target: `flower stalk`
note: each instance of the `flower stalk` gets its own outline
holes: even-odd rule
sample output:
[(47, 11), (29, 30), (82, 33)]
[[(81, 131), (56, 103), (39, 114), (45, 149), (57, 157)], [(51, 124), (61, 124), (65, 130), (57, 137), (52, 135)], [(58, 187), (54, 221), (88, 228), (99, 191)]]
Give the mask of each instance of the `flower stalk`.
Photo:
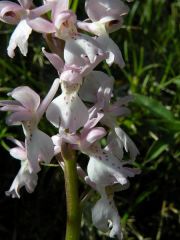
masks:
[(66, 236), (65, 240), (78, 240), (79, 238), (80, 233), (81, 217), (81, 212), (79, 196), (78, 191), (78, 178), (76, 166), (76, 157), (75, 153), (68, 145), (68, 144), (63, 143), (62, 146), (62, 155), (64, 162), (64, 166), (65, 184), (66, 194), (67, 214), (66, 235)]

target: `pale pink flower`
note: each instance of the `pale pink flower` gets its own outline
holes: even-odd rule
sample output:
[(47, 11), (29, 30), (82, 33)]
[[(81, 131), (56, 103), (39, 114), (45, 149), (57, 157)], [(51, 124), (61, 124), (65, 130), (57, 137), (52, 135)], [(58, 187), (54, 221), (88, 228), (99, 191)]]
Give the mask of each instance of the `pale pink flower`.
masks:
[(118, 211), (113, 200), (113, 198), (114, 197), (110, 196), (103, 195), (96, 203), (94, 207), (92, 209), (92, 219), (93, 225), (97, 227), (100, 230), (106, 233), (107, 232), (109, 232), (109, 237), (113, 238), (116, 237), (120, 240), (122, 240), (123, 236), (121, 230), (120, 221), (120, 217), (118, 213)]
[(8, 125), (18, 125), (22, 124), (24, 132), (26, 139), (26, 144), (27, 158), (29, 162), (29, 167), (31, 172), (38, 172), (40, 169), (39, 165), (39, 161), (43, 161), (49, 163), (52, 158), (54, 154), (53, 148), (53, 144), (51, 138), (45, 133), (38, 129), (38, 124), (42, 116), (56, 93), (59, 86), (59, 79), (56, 79), (47, 95), (40, 104), (40, 99), (39, 95), (30, 88), (26, 86), (16, 88), (8, 95), (15, 99), (10, 101), (8, 100), (0, 101), (1, 111), (11, 111), (12, 113), (8, 116), (6, 121)]
[(109, 33), (117, 30), (121, 27), (123, 20), (122, 16), (126, 15), (128, 13), (128, 9), (129, 9), (122, 1), (118, 0), (102, 0), (98, 1), (94, 0), (86, 0), (85, 7), (88, 16), (90, 20), (90, 22), (86, 20), (85, 22), (78, 21), (77, 25), (79, 28), (94, 34), (98, 36), (96, 40), (104, 51), (106, 51), (109, 55), (105, 61), (109, 64), (107, 65), (112, 65), (112, 63), (116, 63), (119, 67), (123, 68), (125, 64), (120, 50), (113, 40), (109, 37)]
[(18, 46), (20, 50), (23, 55), (26, 56), (28, 51), (28, 39), (32, 31), (32, 29), (29, 25), (27, 21), (29, 19), (37, 18), (51, 9), (51, 4), (46, 4), (42, 6), (35, 8), (34, 9), (33, 1), (31, 0), (18, 0), (19, 4), (13, 2), (7, 1), (1, 1), (0, 4), (0, 20), (6, 23), (10, 24), (17, 25), (12, 35), (11, 36), (7, 50), (9, 57), (13, 58), (15, 55), (15, 50)]
[(99, 113), (103, 113), (103, 118), (101, 119), (101, 123), (111, 129), (110, 136), (113, 136), (110, 138), (116, 139), (117, 143), (117, 148), (114, 150), (118, 149), (117, 151), (124, 148), (126, 152), (129, 152), (131, 160), (135, 160), (136, 156), (140, 153), (139, 152), (136, 146), (130, 138), (121, 128), (117, 126), (116, 122), (116, 118), (119, 117), (128, 115), (130, 112), (128, 108), (127, 107), (128, 103), (132, 100), (132, 97), (130, 96), (123, 97), (118, 99), (117, 101), (112, 104), (111, 103), (112, 90), (108, 87), (104, 88), (100, 87), (97, 96), (97, 102), (89, 111), (90, 115), (94, 117)]
[(10, 149), (10, 155), (16, 159), (20, 160), (21, 164), (20, 170), (19, 171), (12, 184), (10, 188), (6, 193), (7, 196), (12, 196), (12, 198), (20, 198), (20, 190), (24, 185), (25, 187), (27, 192), (32, 193), (37, 185), (38, 177), (37, 173), (31, 172), (29, 170), (29, 163), (27, 159), (27, 154), (25, 146), (25, 144), (15, 139), (9, 139), (17, 145), (16, 147)]
[(105, 54), (97, 55), (99, 56), (94, 56), (93, 62), (91, 63), (88, 57), (84, 60), (84, 66), (64, 64), (58, 55), (47, 53), (44, 49), (43, 51), (46, 56), (56, 69), (60, 76), (61, 87), (62, 91), (61, 95), (54, 99), (47, 109), (46, 115), (48, 120), (56, 127), (61, 127), (65, 129), (69, 129), (70, 133), (74, 132), (84, 125), (87, 121), (89, 116), (88, 109), (79, 97), (78, 92), (83, 80), (83, 77), (89, 74), (95, 66), (106, 57)]

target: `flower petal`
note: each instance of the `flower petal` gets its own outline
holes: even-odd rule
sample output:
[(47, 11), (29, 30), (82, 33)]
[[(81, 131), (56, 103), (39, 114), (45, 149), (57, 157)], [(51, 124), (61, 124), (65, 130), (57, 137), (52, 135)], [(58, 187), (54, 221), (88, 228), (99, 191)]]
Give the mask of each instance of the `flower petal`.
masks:
[(31, 9), (29, 13), (29, 18), (32, 19), (40, 16), (43, 15), (52, 9), (53, 3), (51, 2), (47, 2), (49, 3), (45, 3), (44, 5)]
[(42, 48), (42, 51), (46, 57), (53, 66), (57, 71), (59, 73), (61, 73), (62, 72), (64, 67), (64, 63), (62, 59), (57, 54), (53, 53), (47, 53), (49, 52), (45, 51), (45, 48)]
[(84, 22), (78, 21), (77, 24), (78, 28), (82, 29), (83, 30), (93, 34), (99, 36), (105, 33), (106, 33), (106, 29), (104, 25), (99, 22), (94, 22), (90, 23), (88, 22)]
[(51, 160), (54, 155), (54, 149), (52, 139), (46, 134), (38, 129), (35, 129), (32, 133), (30, 137), (26, 139), (27, 159), (28, 157), (29, 164), (29, 168), (30, 172), (34, 172), (36, 173), (40, 171), (40, 169), (39, 162), (42, 161), (46, 163), (50, 163)]
[(10, 137), (6, 138), (15, 144), (22, 149), (25, 150), (25, 146), (24, 142), (18, 141), (20, 140), (15, 139), (12, 137)]
[(11, 186), (9, 190), (6, 193), (7, 196), (12, 196), (12, 198), (20, 198), (20, 191), (19, 193), (21, 187), (25, 186), (27, 192), (32, 193), (37, 185), (38, 177), (36, 173), (30, 173), (28, 169), (28, 162), (26, 161), (22, 161), (21, 163), (21, 167)]
[(96, 40), (105, 52), (106, 51), (109, 55), (109, 56), (106, 60), (107, 64), (111, 66), (114, 62), (116, 64), (121, 68), (123, 68), (125, 65), (121, 52), (119, 48), (115, 42), (106, 34), (107, 35), (103, 35), (97, 38)]
[(13, 91), (8, 94), (9, 95), (13, 98), (19, 102), (27, 109), (31, 111), (36, 111), (39, 106), (40, 102), (40, 98), (38, 94), (33, 90), (30, 88), (26, 86), (21, 86), (23, 87), (18, 87), (13, 90)]
[(27, 24), (26, 19), (24, 19), (19, 22), (19, 23), (11, 36), (7, 50), (9, 57), (13, 58), (15, 56), (15, 52), (13, 51), (17, 48), (15, 47), (19, 47), (20, 50), (23, 55), (26, 56), (28, 51), (28, 39), (32, 31), (32, 28)]
[(71, 65), (75, 64), (75, 65), (79, 66), (83, 66), (87, 64), (87, 62), (93, 63), (98, 55), (104, 54), (103, 53), (102, 49), (99, 48), (99, 44), (94, 39), (89, 36), (82, 34), (79, 35), (73, 39), (67, 40), (65, 45), (64, 54), (65, 63)]
[(6, 23), (11, 24), (17, 24), (19, 21), (19, 15), (20, 17), (22, 13), (23, 14), (24, 11), (20, 5), (9, 1), (0, 1), (0, 20)]
[(110, 132), (107, 138), (108, 145), (105, 148), (106, 151), (110, 151), (112, 153), (120, 160), (122, 160), (124, 155), (123, 149), (123, 145), (121, 140), (118, 138), (116, 136), (113, 132)]
[(32, 113), (31, 113), (27, 111), (18, 111), (20, 112), (15, 112), (9, 115), (6, 119), (6, 124), (10, 126), (13, 125), (19, 125), (24, 121), (30, 121), (32, 118)]
[(116, 236), (118, 239), (122, 239), (122, 234), (120, 224), (120, 218), (118, 214), (118, 211), (116, 207), (112, 198), (110, 197), (106, 197), (102, 196), (100, 200), (98, 200), (92, 210), (92, 217), (93, 225), (97, 227), (100, 230), (104, 232), (110, 231), (109, 236), (113, 238), (114, 237)]
[(69, 129), (70, 132), (74, 132), (84, 125), (87, 122), (88, 118), (88, 111), (86, 107), (77, 94), (67, 95), (63, 93), (59, 96), (60, 97), (55, 98), (49, 106), (46, 113), (47, 119), (56, 127), (60, 127), (60, 126), (65, 129)]
[(92, 102), (94, 102), (93, 103), (97, 101), (97, 96), (98, 90), (102, 85), (102, 88), (108, 88), (112, 89), (113, 87), (114, 82), (114, 78), (109, 76), (106, 74), (102, 72), (98, 71), (92, 71), (92, 72), (86, 76), (82, 85), (79, 92), (80, 97), (85, 101)]
[(97, 113), (97, 116), (95, 117), (90, 118), (89, 116), (89, 119), (85, 125), (84, 126), (82, 130), (81, 131), (82, 136), (83, 134), (87, 134), (85, 133), (90, 131), (89, 130), (96, 126), (98, 122), (102, 119), (104, 115), (101, 113)]
[(55, 20), (59, 14), (60, 13), (63, 11), (68, 10), (69, 2), (69, 0), (62, 0), (60, 1), (58, 0), (53, 1), (56, 3), (53, 5), (52, 12), (52, 20), (55, 21)]
[(99, 148), (100, 149), (93, 147), (95, 148), (94, 153), (90, 152), (88, 154), (90, 157), (87, 168), (88, 175), (91, 181), (95, 183), (97, 186), (97, 190), (98, 188), (101, 193), (101, 189), (106, 188), (104, 187), (112, 185), (116, 183), (120, 183), (122, 185), (127, 184), (127, 178), (128, 176), (124, 170), (123, 172), (123, 168), (121, 163), (111, 152), (104, 150), (103, 151)]
[(32, 8), (33, 4), (33, 0), (18, 0), (18, 1), (22, 7), (26, 9), (30, 9), (31, 6)]
[(121, 16), (127, 14), (129, 10), (128, 6), (124, 4), (121, 0), (86, 0), (85, 8), (88, 16), (92, 21), (98, 21), (105, 17), (110, 16), (116, 17), (117, 19)]
[(85, 139), (88, 144), (90, 145), (95, 142), (99, 140), (106, 135), (106, 132), (104, 128), (100, 127), (95, 127), (97, 128), (94, 128), (90, 131), (89, 132), (87, 135)]
[(36, 112), (37, 117), (37, 121), (41, 121), (40, 120), (44, 113), (47, 109), (47, 108), (51, 102), (55, 95), (59, 87), (60, 82), (58, 78), (56, 79), (55, 79), (49, 91), (41, 103), (38, 109), (37, 110), (37, 114)]
[(122, 143), (124, 147), (125, 151), (130, 153), (131, 160), (135, 160), (136, 156), (140, 153), (139, 152), (136, 146), (127, 134), (120, 128), (117, 127), (114, 129), (117, 136), (122, 142)]
[(25, 149), (24, 149), (20, 147), (14, 147), (16, 148), (11, 148), (9, 151), (11, 156), (16, 159), (21, 160), (22, 160), (22, 161), (27, 159), (27, 155)]
[(45, 18), (38, 17), (34, 19), (29, 19), (27, 22), (30, 27), (35, 31), (42, 33), (54, 33), (55, 31), (55, 29), (54, 24), (49, 21), (44, 19)]
[(0, 108), (0, 111), (11, 111), (14, 112), (23, 111), (27, 110), (23, 107), (18, 105), (6, 105), (8, 106), (4, 106)]

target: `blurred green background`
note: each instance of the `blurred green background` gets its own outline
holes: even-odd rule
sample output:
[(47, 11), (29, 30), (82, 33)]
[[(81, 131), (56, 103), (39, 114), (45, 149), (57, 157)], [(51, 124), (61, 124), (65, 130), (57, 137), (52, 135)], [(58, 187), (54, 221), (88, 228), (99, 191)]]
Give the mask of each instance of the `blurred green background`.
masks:
[[(130, 180), (131, 185), (128, 190), (116, 194), (115, 199), (120, 214), (125, 240), (153, 240), (180, 239), (180, 149), (180, 122), (179, 118), (180, 110), (180, 0), (136, 0), (129, 4), (131, 13), (125, 18), (124, 26), (120, 31), (113, 33), (112, 37), (121, 48), (126, 63), (126, 67), (121, 71), (115, 65), (110, 69), (103, 64), (104, 71), (115, 76), (116, 80), (115, 92), (116, 96), (122, 96), (128, 94), (134, 94), (134, 101), (130, 106), (132, 113), (128, 118), (120, 119), (119, 122), (124, 130), (130, 135), (140, 150), (140, 155), (137, 159), (136, 164), (142, 171), (140, 175)], [(5, 113), (0, 113), (0, 227), (0, 240), (50, 240), (64, 239), (65, 225), (66, 220), (64, 183), (62, 170), (58, 167), (50, 167), (44, 166), (39, 176), (38, 186), (33, 194), (29, 194), (22, 188), (22, 196), (20, 200), (8, 198), (4, 195), (4, 191), (8, 190), (19, 168), (19, 162), (10, 158), (7, 148), (13, 146), (7, 140), (7, 136), (14, 136), (19, 139), (23, 139), (22, 131), (17, 127), (8, 128), (5, 123)], [(38, 92), (43, 97), (47, 91), (56, 75), (54, 70), (43, 57), (41, 53), (41, 48), (44, 44), (43, 38), (36, 33), (31, 36), (29, 43), (29, 54), (25, 59), (17, 52), (15, 59), (9, 59), (6, 54), (6, 49), (10, 35), (14, 27), (0, 23), (0, 36), (1, 40), (0, 55), (0, 98), (5, 100), (7, 92), (20, 85), (28, 85)], [(81, 240), (110, 239), (103, 235), (92, 226), (91, 219), (91, 208), (98, 196), (94, 195), (85, 207), (82, 227)], [(73, 1), (73, 9), (77, 10), (78, 16), (82, 19), (86, 18), (83, 12), (84, 0)], [(50, 134), (56, 132), (45, 119), (40, 127)], [(80, 192), (84, 191), (84, 186), (80, 184)]]

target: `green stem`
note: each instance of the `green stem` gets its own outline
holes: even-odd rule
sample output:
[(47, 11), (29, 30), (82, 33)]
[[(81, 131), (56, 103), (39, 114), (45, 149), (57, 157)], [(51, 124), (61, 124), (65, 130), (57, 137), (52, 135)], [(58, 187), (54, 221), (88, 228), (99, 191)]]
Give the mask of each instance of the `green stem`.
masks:
[(65, 185), (66, 193), (67, 213), (66, 237), (65, 240), (79, 240), (80, 231), (81, 217), (81, 213), (80, 202), (78, 192), (78, 178), (76, 164), (76, 158), (75, 153), (72, 149), (71, 150), (67, 144), (63, 144), (62, 149), (62, 155), (64, 162)]

